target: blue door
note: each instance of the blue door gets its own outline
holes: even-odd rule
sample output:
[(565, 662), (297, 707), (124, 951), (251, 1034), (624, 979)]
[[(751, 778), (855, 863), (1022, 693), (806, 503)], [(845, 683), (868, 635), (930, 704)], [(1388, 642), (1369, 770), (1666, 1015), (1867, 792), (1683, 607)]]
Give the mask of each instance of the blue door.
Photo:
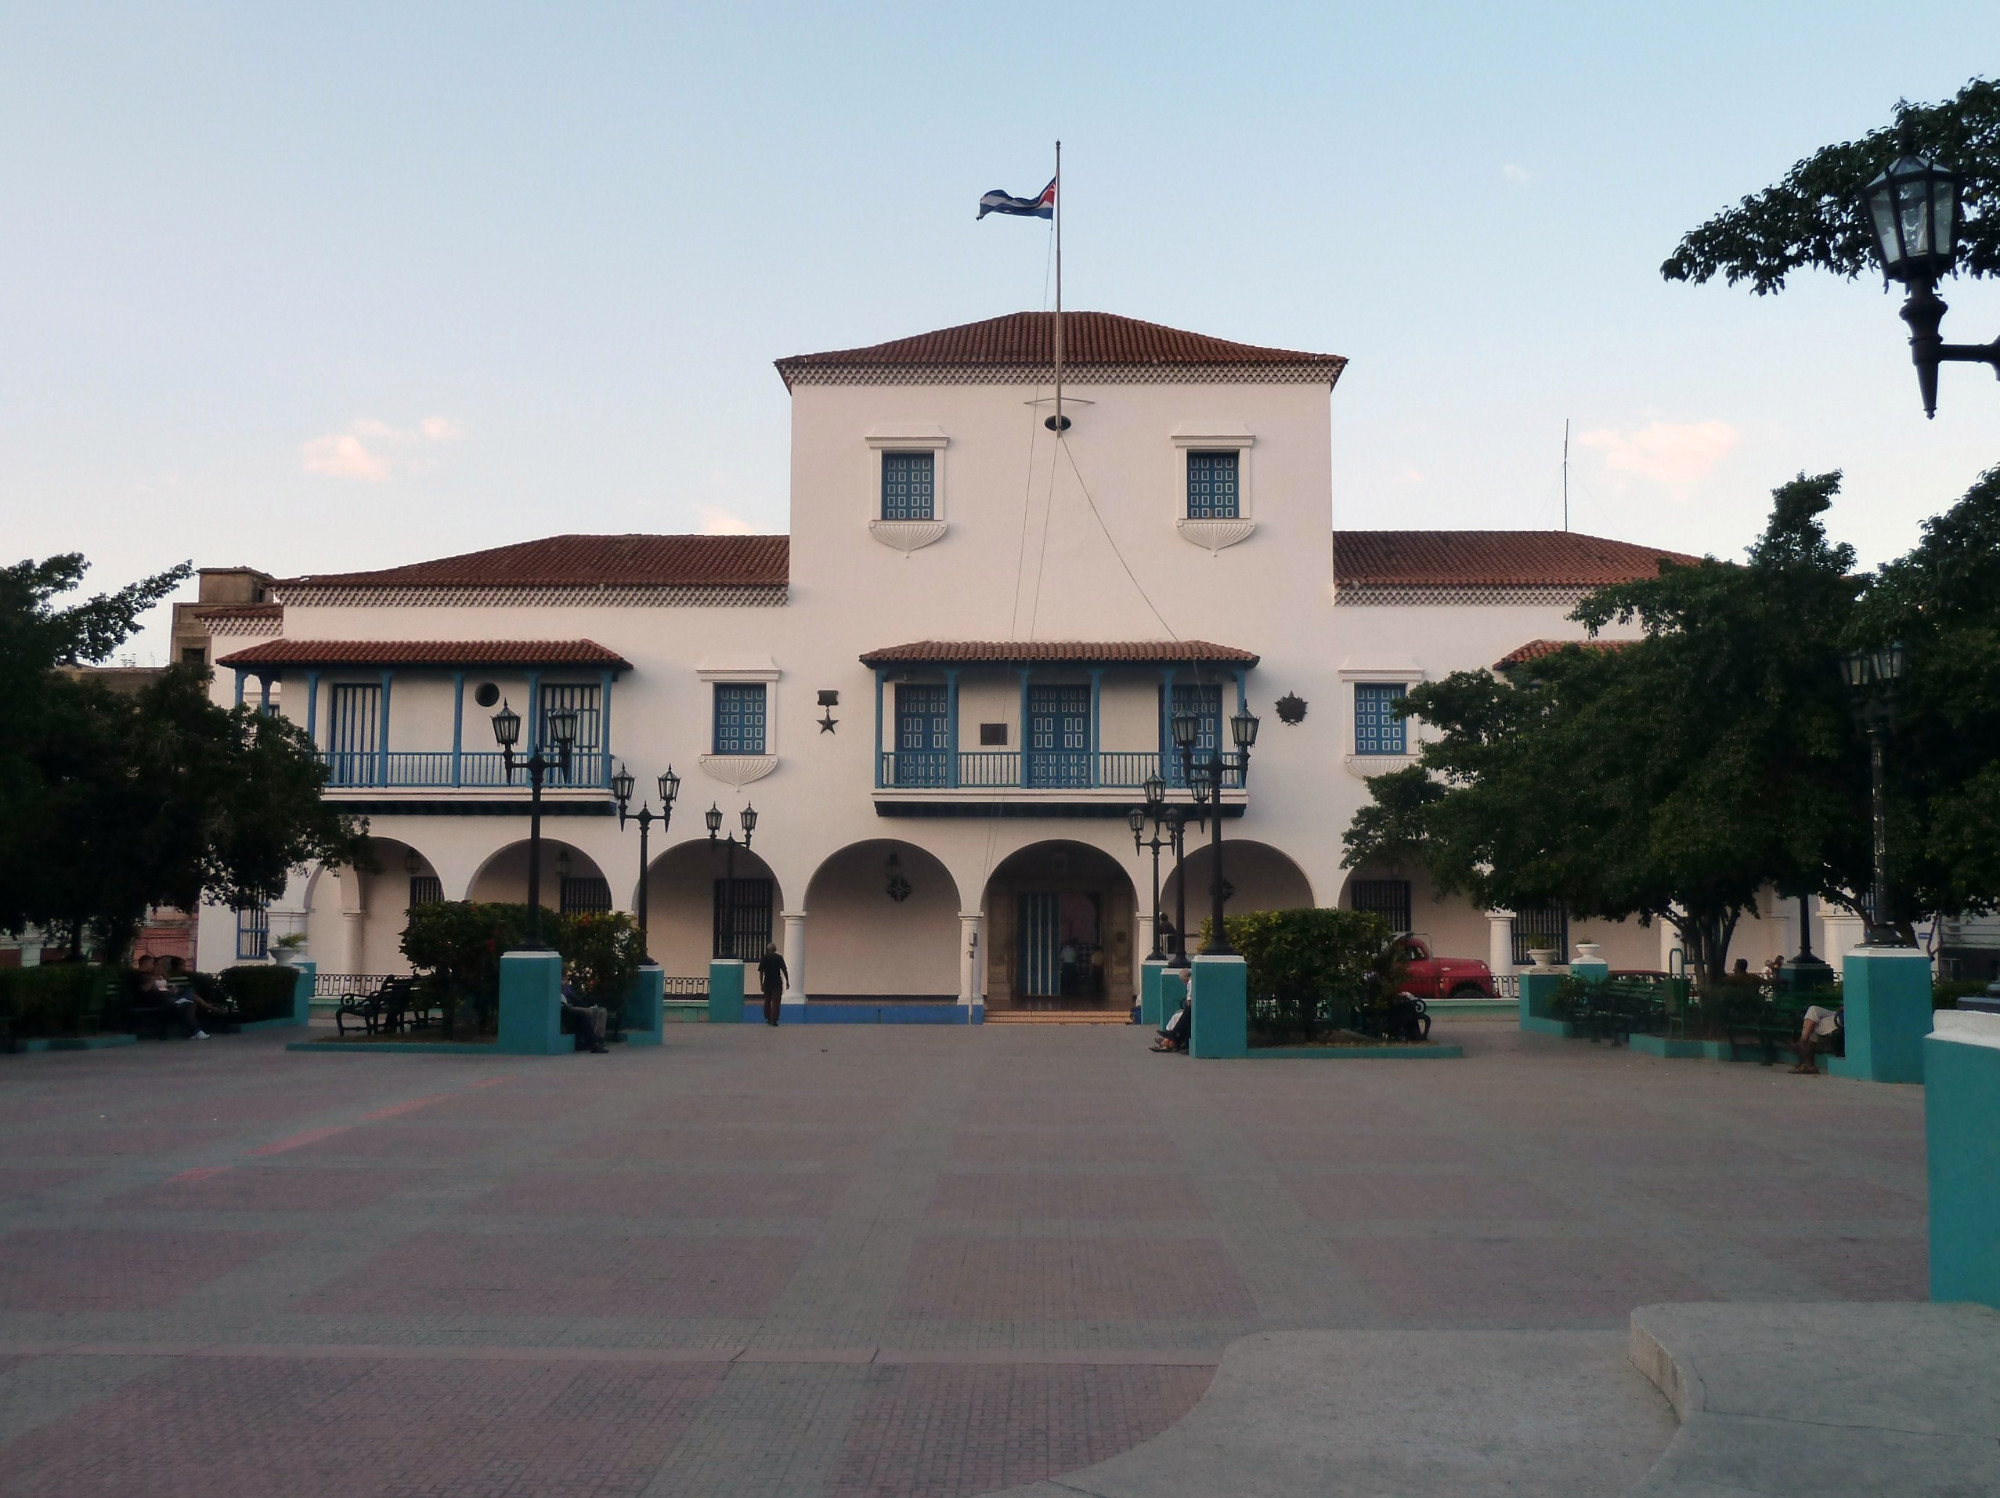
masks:
[(1028, 730), (1024, 746), (1027, 757), (1027, 783), (1032, 786), (1077, 787), (1089, 786), (1090, 716), (1090, 690), (1088, 686), (1031, 686), (1028, 695)]
[[(1221, 686), (1175, 685), (1172, 690), (1170, 717), (1193, 716), (1197, 723), (1192, 759), (1196, 765), (1202, 764), (1219, 749), (1221, 722)], [(1187, 785), (1184, 763), (1172, 736), (1171, 721), (1163, 753), (1166, 764), (1164, 777), (1171, 786), (1182, 787)]]
[(948, 712), (948, 689), (943, 685), (901, 685), (896, 688), (896, 726), (894, 784), (901, 786), (943, 786), (949, 784), (950, 727)]
[(1062, 896), (1055, 892), (1024, 891), (1018, 896), (1019, 940), (1018, 978), (1015, 988), (1015, 1000), (1059, 997), (1062, 992)]
[(330, 717), (326, 756), (330, 771), (330, 784), (337, 786), (375, 785), (380, 765), (379, 718), (381, 687), (373, 684), (333, 684), (330, 695)]
[(542, 732), (538, 742), (546, 747), (552, 740), (546, 726), (548, 715), (561, 709), (575, 714), (575, 732), (569, 769), (566, 774), (559, 769), (550, 773), (549, 783), (560, 785), (601, 785), (602, 732), (598, 685), (549, 685), (541, 686)]

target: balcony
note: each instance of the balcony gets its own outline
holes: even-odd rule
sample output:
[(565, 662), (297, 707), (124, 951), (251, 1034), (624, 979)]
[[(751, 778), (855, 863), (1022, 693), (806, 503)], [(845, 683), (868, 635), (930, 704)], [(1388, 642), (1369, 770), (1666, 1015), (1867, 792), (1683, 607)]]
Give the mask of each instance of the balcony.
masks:
[[(317, 756), (329, 768), (328, 790), (393, 789), (527, 788), (528, 780), (519, 754), (510, 779), (502, 754), (496, 751), (461, 752), (445, 751), (320, 751)], [(606, 756), (594, 751), (575, 758), (568, 774), (553, 770), (544, 781), (544, 789), (606, 789)]]
[[(1001, 816), (1121, 816), (1142, 797), (1144, 782), (1159, 770), (1162, 755), (1155, 751), (1014, 751), (887, 751), (879, 755), (875, 799), (878, 814), (888, 816), (996, 815)], [(1225, 817), (1241, 816), (1245, 802), (1241, 770), (1233, 763), (1225, 766), (1222, 804)], [(1176, 756), (1170, 754), (1166, 780), (1180, 802), (1189, 801)]]

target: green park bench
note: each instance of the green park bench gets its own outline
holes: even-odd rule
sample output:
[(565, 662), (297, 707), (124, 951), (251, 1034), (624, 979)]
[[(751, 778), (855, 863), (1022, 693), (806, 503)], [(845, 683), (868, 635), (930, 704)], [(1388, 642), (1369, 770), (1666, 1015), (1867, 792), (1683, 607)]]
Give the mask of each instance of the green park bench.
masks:
[[(1840, 993), (1831, 990), (1779, 991), (1750, 1004), (1734, 1005), (1725, 1020), (1732, 1059), (1739, 1045), (1750, 1044), (1760, 1047), (1763, 1065), (1775, 1064), (1780, 1048), (1793, 1048), (1803, 1027), (1806, 1009), (1814, 1005), (1838, 1011), (1843, 1007)], [(1821, 1054), (1844, 1055), (1844, 1028), (1839, 1028), (1821, 1044)]]

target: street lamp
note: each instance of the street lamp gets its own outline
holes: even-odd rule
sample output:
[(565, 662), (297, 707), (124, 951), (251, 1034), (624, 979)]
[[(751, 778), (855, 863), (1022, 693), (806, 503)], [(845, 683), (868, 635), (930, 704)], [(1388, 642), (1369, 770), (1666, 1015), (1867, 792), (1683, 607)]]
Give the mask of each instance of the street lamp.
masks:
[[(1211, 893), (1211, 930), (1202, 955), (1223, 956), (1236, 955), (1227, 940), (1224, 922), (1225, 887), (1222, 846), (1222, 793), (1229, 770), (1228, 759), (1219, 744), (1198, 762), (1193, 751), (1200, 723), (1193, 715), (1181, 714), (1172, 719), (1172, 735), (1181, 755), (1184, 774), (1198, 807), (1213, 802)], [(1231, 734), (1236, 747), (1236, 778), (1239, 786), (1246, 786), (1250, 759), (1261, 721), (1245, 707), (1230, 719)]]
[[(642, 953), (649, 955), (646, 939), (647, 926), (649, 861), (648, 841), (651, 824), (658, 819), (664, 833), (670, 826), (673, 808), (680, 786), (680, 780), (670, 767), (658, 777), (658, 789), (662, 802), (662, 811), (656, 815), (646, 803), (631, 819), (638, 824), (640, 836), (640, 864), (637, 897), (637, 925), (640, 932)], [(619, 770), (612, 778), (612, 790), (618, 805), (619, 826), (622, 832), (627, 820), (629, 799), (635, 787), (634, 778), (621, 761)]]
[[(576, 735), (578, 716), (574, 710), (556, 709), (544, 714), (545, 733), (555, 752), (552, 756), (541, 742), (537, 742), (522, 764), (531, 784), (531, 819), (527, 899), (529, 907), (527, 949), (542, 950), (540, 897), (541, 802), (544, 779), (551, 769), (567, 776)], [(502, 751), (507, 780), (510, 784), (516, 762), (515, 747), (519, 741), (521, 718), (503, 698), (502, 709), (491, 718), (495, 738)]]
[(1873, 885), (1865, 946), (1900, 946), (1889, 920), (1889, 902), (1884, 749), (1887, 733), (1893, 722), (1895, 684), (1902, 676), (1906, 654), (1902, 644), (1892, 644), (1876, 650), (1851, 652), (1840, 663), (1847, 684), (1859, 694), (1856, 715), (1868, 735), (1870, 752)]
[[(724, 894), (724, 941), (727, 947), (720, 955), (727, 958), (739, 957), (736, 949), (737, 935), (734, 923), (734, 863), (737, 840), (733, 830), (726, 839), (720, 839), (726, 844)], [(759, 816), (753, 806), (746, 803), (738, 819), (743, 833), (742, 846), (748, 850)], [(717, 842), (724, 816), (714, 802), (703, 817), (711, 843)]]
[(1901, 315), (1911, 330), (1910, 342), (1926, 416), (1934, 418), (1940, 362), (1978, 362), (1990, 364), (2000, 376), (2000, 338), (1983, 345), (1944, 344), (1938, 330), (1948, 306), (1934, 294), (1937, 280), (1954, 269), (1960, 220), (1960, 181), (1954, 172), (1912, 153), (1898, 158), (1863, 188), (1862, 206), (1885, 279), (1903, 282), (1908, 292)]
[[(1152, 885), (1153, 941), (1148, 960), (1159, 961), (1165, 959), (1160, 937), (1160, 854), (1163, 848), (1174, 852), (1177, 872), (1182, 851), (1184, 818), (1181, 809), (1166, 803), (1167, 784), (1157, 771), (1144, 782), (1145, 805), (1130, 809), (1127, 820), (1135, 841), (1135, 851), (1150, 851), (1152, 855)], [(1177, 886), (1178, 915), (1175, 930), (1175, 951), (1170, 966), (1181, 969), (1187, 966), (1184, 940), (1181, 933), (1185, 923), (1185, 880)], [(1152, 824), (1150, 839), (1141, 840), (1144, 826), (1149, 817)]]

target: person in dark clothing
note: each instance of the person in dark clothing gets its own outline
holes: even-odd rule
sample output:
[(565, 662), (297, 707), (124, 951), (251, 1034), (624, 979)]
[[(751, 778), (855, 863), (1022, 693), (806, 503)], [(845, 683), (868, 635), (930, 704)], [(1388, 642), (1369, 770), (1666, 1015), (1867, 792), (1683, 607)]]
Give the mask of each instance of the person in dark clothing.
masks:
[(779, 1022), (782, 992), (789, 976), (785, 960), (774, 945), (768, 943), (765, 952), (757, 964), (765, 1018), (767, 1025), (777, 1026)]

